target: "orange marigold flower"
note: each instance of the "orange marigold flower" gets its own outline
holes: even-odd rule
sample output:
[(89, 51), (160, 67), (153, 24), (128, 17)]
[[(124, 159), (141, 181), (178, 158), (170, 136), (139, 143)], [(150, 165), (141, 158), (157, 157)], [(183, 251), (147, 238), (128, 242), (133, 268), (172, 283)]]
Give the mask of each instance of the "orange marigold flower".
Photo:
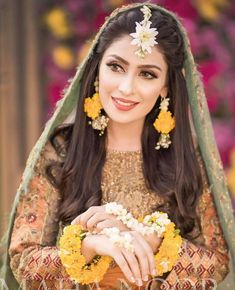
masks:
[(92, 120), (96, 119), (99, 115), (102, 108), (102, 105), (99, 98), (99, 94), (97, 93), (95, 93), (92, 98), (89, 98), (89, 97), (85, 99), (84, 108), (85, 113), (86, 111), (88, 118), (89, 116)]
[(155, 129), (159, 132), (164, 134), (168, 134), (173, 128), (174, 130), (175, 124), (175, 118), (173, 117), (172, 116), (171, 112), (167, 111), (168, 112), (162, 111), (159, 114), (158, 118), (155, 121), (153, 125), (154, 125)]
[(61, 261), (64, 266), (67, 273), (73, 281), (83, 284), (89, 284), (94, 282), (98, 282), (102, 280), (104, 275), (107, 271), (112, 260), (112, 258), (108, 256), (103, 256), (95, 257), (91, 263), (87, 264), (84, 256), (82, 255), (81, 250), (82, 237), (85, 235), (80, 225), (70, 225), (64, 228), (63, 234), (60, 238), (59, 244), (60, 248), (59, 254)]
[(172, 222), (166, 226), (166, 231), (165, 231), (163, 240), (159, 248), (158, 252), (155, 256), (155, 261), (156, 265), (157, 273), (158, 276), (162, 276), (164, 272), (169, 272), (173, 267), (177, 260), (179, 256), (179, 252), (183, 241), (180, 235), (178, 230), (175, 230), (175, 224)]

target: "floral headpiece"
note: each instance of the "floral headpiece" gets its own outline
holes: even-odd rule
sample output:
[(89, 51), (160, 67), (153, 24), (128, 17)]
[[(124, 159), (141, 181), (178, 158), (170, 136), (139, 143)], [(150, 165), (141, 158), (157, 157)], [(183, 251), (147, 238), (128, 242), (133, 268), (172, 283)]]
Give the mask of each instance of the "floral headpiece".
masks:
[(151, 11), (147, 6), (143, 6), (140, 10), (142, 11), (144, 15), (144, 19), (140, 23), (136, 21), (136, 32), (134, 33), (129, 34), (134, 38), (131, 43), (132, 45), (136, 45), (139, 47), (135, 53), (137, 55), (142, 58), (144, 58), (147, 53), (151, 53), (152, 51), (151, 47), (158, 43), (155, 39), (158, 34), (158, 32), (156, 28), (150, 28), (150, 25), (153, 23), (149, 20), (151, 16)]

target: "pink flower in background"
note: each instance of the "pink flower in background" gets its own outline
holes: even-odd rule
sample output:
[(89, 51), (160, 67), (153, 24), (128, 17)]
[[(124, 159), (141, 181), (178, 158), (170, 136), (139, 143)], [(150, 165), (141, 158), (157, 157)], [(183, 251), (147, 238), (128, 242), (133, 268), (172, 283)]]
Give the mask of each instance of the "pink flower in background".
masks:
[(217, 80), (218, 75), (222, 73), (224, 69), (223, 68), (219, 63), (215, 61), (207, 60), (208, 61), (201, 62), (200, 66), (198, 68), (202, 75), (202, 79), (205, 87), (205, 91), (207, 99), (209, 109), (211, 113), (214, 113), (217, 109), (220, 102), (220, 89), (215, 86), (215, 83)]
[(54, 107), (56, 103), (61, 97), (63, 90), (66, 84), (66, 82), (58, 84), (59, 83), (55, 83), (51, 82), (53, 83), (49, 83), (47, 88), (48, 90), (48, 98), (51, 107)]
[(214, 113), (218, 109), (219, 103), (220, 98), (218, 90), (215, 89), (214, 86), (208, 86), (206, 87), (205, 88), (205, 92), (207, 99), (208, 106), (211, 113)]
[(198, 41), (198, 26), (196, 22), (189, 18), (183, 18), (182, 21), (182, 23), (185, 27), (188, 34), (189, 40), (190, 38), (190, 43), (193, 53), (194, 54), (196, 55), (200, 53), (201, 47), (202, 45), (200, 41)]
[(202, 73), (204, 85), (206, 86), (210, 80), (217, 76), (217, 75), (222, 73), (224, 70), (223, 65), (220, 63), (214, 60), (206, 60), (208, 61), (201, 62), (198, 68), (200, 69), (198, 70)]
[(235, 83), (234, 79), (235, 73), (235, 67), (234, 70), (231, 70), (226, 79), (226, 82), (224, 86), (223, 97), (224, 101), (226, 101), (230, 110), (232, 116), (233, 115), (234, 117), (235, 113)]
[(200, 31), (200, 40), (202, 47), (202, 53), (205, 52), (209, 55), (207, 57), (211, 59), (211, 58), (216, 60), (217, 61), (222, 65), (225, 67), (229, 67), (231, 63), (231, 55), (232, 54), (228, 53), (228, 48), (223, 44), (223, 40), (221, 39), (221, 35), (214, 29), (210, 26), (206, 26), (208, 27), (203, 27)]
[(67, 9), (72, 13), (75, 13), (76, 15), (77, 11), (81, 10), (84, 5), (84, 0), (64, 0), (64, 4)]
[(79, 37), (85, 38), (90, 34), (91, 28), (88, 24), (87, 26), (87, 20), (82, 17), (82, 16), (74, 20), (74, 24), (73, 29), (76, 36), (76, 37), (80, 38)]
[(98, 30), (102, 25), (104, 23), (105, 17), (107, 17), (109, 13), (105, 12), (100, 12), (102, 13), (99, 13), (95, 19), (94, 23), (95, 25), (96, 30)]
[[(164, 7), (165, 7), (172, 11), (176, 13), (181, 17), (185, 18), (189, 18), (195, 22), (198, 17), (198, 15), (196, 9), (191, 5), (190, 1), (186, 0), (164, 0), (166, 1), (162, 1), (164, 5)], [(157, 1), (157, 3), (161, 2), (161, 1)]]
[(227, 122), (216, 120), (214, 120), (213, 125), (214, 129), (215, 137), (223, 163), (226, 166), (230, 165), (229, 164), (230, 153), (235, 146), (235, 135), (234, 128), (230, 127), (230, 124)]

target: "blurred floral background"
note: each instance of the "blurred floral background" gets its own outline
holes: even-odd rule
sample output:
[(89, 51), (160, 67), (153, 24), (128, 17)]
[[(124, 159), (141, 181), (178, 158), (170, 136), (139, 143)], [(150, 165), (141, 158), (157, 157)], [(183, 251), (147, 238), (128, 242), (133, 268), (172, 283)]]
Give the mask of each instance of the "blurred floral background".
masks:
[[(170, 9), (180, 16), (189, 34), (194, 55), (204, 83), (209, 107), (212, 116), (215, 135), (225, 170), (235, 209), (235, 79), (235, 3), (227, 0), (152, 0), (151, 3), (156, 3)], [(49, 118), (57, 101), (60, 97), (67, 80), (73, 76), (76, 68), (85, 56), (89, 48), (90, 42), (105, 19), (115, 7), (129, 3), (145, 1), (107, 0), (103, 1), (99, 0), (62, 0), (58, 1), (48, 0), (42, 0), (37, 4), (40, 15), (40, 26), (42, 30), (44, 48), (42, 54), (42, 59), (45, 85), (44, 89), (46, 98), (47, 110), (44, 117), (45, 121)]]

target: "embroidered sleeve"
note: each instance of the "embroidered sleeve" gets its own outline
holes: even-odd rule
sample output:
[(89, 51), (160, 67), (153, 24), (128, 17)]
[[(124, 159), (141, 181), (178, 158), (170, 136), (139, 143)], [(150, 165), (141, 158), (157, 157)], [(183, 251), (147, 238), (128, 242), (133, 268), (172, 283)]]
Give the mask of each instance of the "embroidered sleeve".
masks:
[(59, 197), (58, 191), (52, 186), (45, 176), (45, 164), (51, 160), (55, 160), (56, 153), (52, 145), (46, 144), (45, 148), (37, 165), (35, 175), (30, 182), (26, 193), (21, 196), (17, 210), (13, 229), (9, 251), (11, 268), (15, 277), (23, 289), (47, 289), (73, 289), (73, 285), (61, 263), (56, 245), (56, 241), (59, 227), (58, 213)]
[(208, 187), (206, 187), (200, 198), (198, 208), (198, 214), (200, 218), (201, 230), (201, 235), (194, 241), (189, 241), (184, 239), (180, 254), (180, 258), (162, 285), (161, 284), (161, 289), (182, 289), (186, 290), (189, 289), (215, 289), (218, 283), (224, 279), (228, 272), (228, 263), (229, 261), (227, 247), (226, 243), (224, 239), (215, 207), (212, 195)]

